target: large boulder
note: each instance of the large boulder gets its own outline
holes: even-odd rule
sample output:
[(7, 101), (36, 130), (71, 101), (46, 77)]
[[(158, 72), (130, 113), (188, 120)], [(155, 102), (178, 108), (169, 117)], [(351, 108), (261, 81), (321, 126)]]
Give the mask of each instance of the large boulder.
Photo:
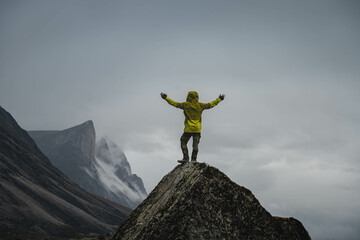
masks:
[(191, 162), (178, 166), (165, 176), (144, 202), (136, 209), (120, 227), (113, 239), (126, 240), (132, 239), (141, 240), (165, 239), (178, 240), (217, 240), (221, 239), (236, 240), (246, 239), (251, 240), (261, 239), (288, 240), (304, 240), (311, 239), (307, 231), (299, 221), (293, 218), (286, 218), (274, 217), (262, 207), (250, 190), (238, 185), (217, 169), (204, 163)]

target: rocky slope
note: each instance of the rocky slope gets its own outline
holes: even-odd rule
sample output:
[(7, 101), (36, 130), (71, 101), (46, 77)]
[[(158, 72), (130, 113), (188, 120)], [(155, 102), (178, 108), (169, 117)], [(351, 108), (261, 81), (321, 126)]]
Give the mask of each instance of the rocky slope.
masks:
[(137, 175), (131, 173), (130, 165), (121, 149), (108, 139), (103, 138), (96, 144), (95, 130), (92, 120), (87, 122), (65, 130), (59, 131), (29, 131), (29, 133), (41, 150), (50, 160), (53, 164), (72, 180), (87, 191), (105, 198), (116, 202), (133, 209), (137, 206), (146, 198), (147, 194), (142, 181)]
[(9, 113), (0, 107), (0, 238), (12, 238), (38, 239), (48, 237), (70, 237), (92, 233), (102, 234), (114, 231), (125, 219), (130, 213), (130, 209), (113, 202), (91, 194), (82, 189), (52, 165), (48, 159), (40, 150), (27, 132), (20, 127)]
[(177, 166), (174, 170), (164, 177), (158, 185), (143, 202), (120, 227), (114, 238), (123, 240), (133, 239), (140, 240), (165, 239), (178, 240), (217, 240), (221, 239), (232, 240), (255, 240), (259, 239), (268, 240), (306, 240), (311, 239), (301, 222), (293, 218), (284, 218), (274, 217), (261, 206), (259, 202), (249, 190), (234, 183), (224, 174), (215, 168), (203, 163), (187, 163)]

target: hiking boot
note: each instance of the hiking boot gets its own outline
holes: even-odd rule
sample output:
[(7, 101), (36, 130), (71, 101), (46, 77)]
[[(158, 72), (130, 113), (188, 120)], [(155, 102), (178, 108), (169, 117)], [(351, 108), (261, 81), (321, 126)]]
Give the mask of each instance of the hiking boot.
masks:
[(190, 161), (187, 159), (181, 159), (183, 160), (178, 160), (179, 163), (185, 163)]
[(194, 159), (191, 159), (191, 162), (196, 162), (198, 160)]

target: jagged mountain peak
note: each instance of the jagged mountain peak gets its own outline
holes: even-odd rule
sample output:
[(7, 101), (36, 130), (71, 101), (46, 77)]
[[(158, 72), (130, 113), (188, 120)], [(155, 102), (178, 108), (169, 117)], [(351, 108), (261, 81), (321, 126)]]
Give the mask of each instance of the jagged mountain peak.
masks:
[(126, 168), (127, 170), (127, 174), (130, 175), (131, 173), (131, 168), (129, 163), (124, 153), (120, 147), (106, 136), (103, 136), (96, 144), (96, 157), (109, 164), (115, 165), (119, 164)]
[(67, 133), (72, 132), (90, 132), (95, 134), (95, 130), (93, 121), (91, 120), (89, 120), (82, 123), (72, 127), (62, 130), (32, 130), (27, 132), (30, 132), (32, 136), (36, 136), (37, 138), (42, 137), (46, 137), (44, 136), (55, 134), (59, 132)]
[(306, 240), (310, 238), (307, 232), (300, 222), (293, 218), (282, 218), (272, 217), (260, 204), (251, 191), (233, 182), (223, 173), (210, 165), (202, 163), (188, 163), (178, 166), (164, 177), (143, 203), (135, 210), (121, 226), (114, 238), (123, 240), (128, 239), (146, 240), (155, 239), (211, 240), (224, 239), (247, 239)]
[(131, 208), (135, 208), (147, 195), (142, 179), (131, 173), (131, 168), (123, 151), (112, 141), (107, 137), (102, 138), (96, 143), (96, 136), (93, 122), (90, 120), (83, 123), (61, 131), (30, 131), (29, 133), (34, 139), (38, 146), (57, 168), (58, 168), (81, 187), (90, 192), (114, 201)]
[(100, 181), (113, 193), (117, 193), (121, 192), (125, 194), (126, 198), (122, 198), (123, 204), (127, 206), (134, 207), (138, 206), (142, 200), (146, 198), (147, 194), (142, 181), (136, 174), (132, 174), (130, 165), (125, 155), (121, 149), (112, 141), (108, 137), (104, 137), (96, 144), (96, 159), (97, 163), (96, 167)]
[(83, 130), (82, 131), (86, 130), (89, 131), (93, 131), (95, 132), (94, 124), (92, 120), (88, 120), (82, 123), (67, 129), (64, 130), (67, 131), (72, 131), (76, 130), (79, 131)]
[(79, 166), (83, 168), (89, 167), (95, 159), (95, 138), (96, 138), (94, 126), (92, 121), (87, 121), (83, 123), (67, 129), (59, 131), (30, 131), (28, 132), (42, 151), (51, 161), (55, 166), (65, 173), (65, 174), (76, 182), (74, 179), (78, 179), (77, 173), (74, 169), (74, 166)]
[(51, 164), (26, 131), (21, 128), (10, 114), (0, 107), (0, 232), (0, 239), (32, 239), (67, 238), (92, 233), (104, 234), (117, 228), (118, 224), (124, 220), (131, 210), (120, 205), (91, 194), (82, 189)]

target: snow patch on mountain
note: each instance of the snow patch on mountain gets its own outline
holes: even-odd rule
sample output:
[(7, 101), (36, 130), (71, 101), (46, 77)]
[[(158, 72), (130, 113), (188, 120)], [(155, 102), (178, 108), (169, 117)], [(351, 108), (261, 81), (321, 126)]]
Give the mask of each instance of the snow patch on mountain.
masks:
[(116, 166), (111, 165), (104, 162), (100, 160), (98, 160), (98, 164), (96, 167), (97, 172), (98, 170), (98, 175), (100, 180), (105, 187), (110, 191), (116, 194), (122, 193), (126, 195), (126, 197), (128, 197), (131, 202), (140, 202), (147, 197), (146, 196), (146, 195), (142, 193), (132, 189), (128, 184), (120, 179), (116, 174)]
[(129, 202), (137, 202), (139, 203), (147, 197), (146, 191), (140, 178), (135, 175), (131, 173), (131, 169), (130, 165), (127, 160), (125, 155), (121, 149), (117, 145), (107, 138), (102, 138), (96, 145), (96, 161), (95, 168), (98, 173), (99, 179), (104, 186), (111, 192), (115, 194), (123, 193), (127, 197)]

